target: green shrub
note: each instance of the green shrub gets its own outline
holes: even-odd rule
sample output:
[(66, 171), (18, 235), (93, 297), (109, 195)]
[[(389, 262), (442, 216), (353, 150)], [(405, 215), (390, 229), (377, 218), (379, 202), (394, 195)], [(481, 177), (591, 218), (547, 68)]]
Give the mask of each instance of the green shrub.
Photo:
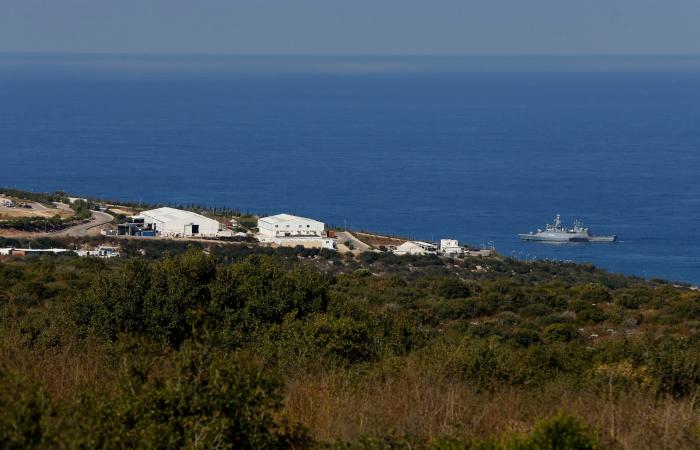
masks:
[(587, 307), (582, 309), (577, 312), (577, 319), (582, 322), (587, 323), (599, 323), (605, 321), (607, 317), (605, 313), (599, 308), (595, 307)]
[(581, 287), (577, 289), (578, 293), (578, 298), (582, 301), (588, 303), (602, 303), (611, 301), (611, 296), (609, 290), (604, 286), (600, 284), (596, 283), (591, 283)]
[[(118, 393), (99, 391), (79, 397), (71, 409), (75, 413), (66, 419), (60, 437), (65, 446), (75, 448), (132, 448), (163, 449), (198, 448), (242, 449), (268, 449), (297, 448), (310, 444), (305, 430), (295, 425), (289, 426), (278, 416), (283, 406), (280, 382), (261, 368), (249, 362), (250, 358), (209, 352), (206, 347), (186, 347), (176, 357), (174, 372), (164, 379), (151, 379), (144, 382), (142, 377), (128, 373), (122, 376), (122, 384)], [(82, 414), (83, 407), (89, 409), (91, 414)]]
[(37, 384), (28, 381), (22, 377), (10, 372), (0, 365), (0, 448), (11, 450), (18, 449), (36, 448), (51, 445), (52, 435), (48, 421), (52, 413), (52, 405), (46, 392)]
[(597, 439), (588, 427), (583, 424), (575, 417), (562, 414), (553, 417), (543, 421), (538, 424), (531, 434), (524, 438), (516, 439), (507, 446), (508, 450), (596, 450), (601, 448)]
[(535, 303), (523, 307), (518, 310), (518, 314), (524, 317), (543, 317), (548, 315), (553, 312), (552, 308), (548, 306), (543, 304)]
[(581, 338), (576, 328), (569, 324), (552, 324), (545, 328), (542, 333), (543, 341), (547, 343), (560, 342), (570, 342)]
[(443, 298), (452, 299), (465, 298), (470, 296), (470, 290), (468, 285), (463, 281), (457, 278), (451, 277), (446, 277), (439, 281), (435, 289), (435, 293)]
[(370, 360), (377, 354), (371, 339), (370, 329), (366, 321), (357, 321), (347, 317), (334, 318), (328, 315), (318, 315), (310, 322), (310, 335), (311, 343), (318, 348), (321, 354), (350, 364)]

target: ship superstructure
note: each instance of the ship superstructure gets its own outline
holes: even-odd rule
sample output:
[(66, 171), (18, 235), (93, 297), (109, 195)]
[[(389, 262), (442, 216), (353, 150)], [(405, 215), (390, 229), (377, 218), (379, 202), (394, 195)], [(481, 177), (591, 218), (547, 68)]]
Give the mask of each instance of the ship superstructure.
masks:
[(568, 228), (564, 227), (561, 220), (561, 216), (557, 214), (553, 224), (547, 224), (544, 230), (539, 229), (535, 232), (531, 232), (526, 234), (519, 234), (520, 239), (528, 241), (553, 242), (559, 243), (570, 242), (614, 242), (618, 239), (616, 235), (606, 236), (595, 236), (591, 234), (588, 228), (584, 227), (582, 222), (575, 220), (572, 228)]

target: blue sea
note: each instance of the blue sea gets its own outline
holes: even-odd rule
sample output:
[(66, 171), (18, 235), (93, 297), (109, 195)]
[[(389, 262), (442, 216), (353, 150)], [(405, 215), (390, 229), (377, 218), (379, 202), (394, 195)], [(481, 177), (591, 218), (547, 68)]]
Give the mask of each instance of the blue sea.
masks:
[[(700, 57), (260, 57), (124, 55), (0, 55), (0, 185), (39, 191), (63, 190), (80, 195), (135, 201), (226, 206), (260, 214), (287, 212), (316, 218), (335, 225), (421, 239), (455, 238), (478, 247), (494, 244), (501, 253), (524, 259), (554, 259), (587, 262), (612, 271), (700, 284)], [(618, 234), (618, 244), (549, 245), (520, 242), (516, 235), (542, 227), (559, 213), (567, 223), (579, 218), (597, 234)]]

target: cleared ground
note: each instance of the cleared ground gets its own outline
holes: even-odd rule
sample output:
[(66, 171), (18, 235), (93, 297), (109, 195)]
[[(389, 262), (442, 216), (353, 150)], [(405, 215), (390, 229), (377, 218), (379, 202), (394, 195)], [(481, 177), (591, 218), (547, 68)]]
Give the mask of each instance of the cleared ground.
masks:
[(120, 206), (109, 206), (109, 208), (108, 209), (116, 214), (121, 214), (125, 216), (131, 216), (135, 214), (135, 210), (126, 207)]
[[(19, 199), (10, 199), (18, 206), (12, 207), (6, 207), (1, 203), (8, 198), (0, 197), (0, 220), (7, 220), (11, 219), (32, 217), (49, 218), (58, 215), (63, 219), (68, 218), (74, 215), (74, 211), (69, 208), (60, 208), (48, 207), (42, 204), (34, 202), (30, 202)], [(19, 207), (18, 205), (24, 202), (28, 203), (32, 208), (27, 208)]]
[(387, 246), (398, 246), (407, 241), (404, 239), (393, 237), (377, 235), (368, 233), (356, 232), (351, 232), (355, 237), (364, 243), (370, 246), (374, 247), (378, 247), (382, 245)]

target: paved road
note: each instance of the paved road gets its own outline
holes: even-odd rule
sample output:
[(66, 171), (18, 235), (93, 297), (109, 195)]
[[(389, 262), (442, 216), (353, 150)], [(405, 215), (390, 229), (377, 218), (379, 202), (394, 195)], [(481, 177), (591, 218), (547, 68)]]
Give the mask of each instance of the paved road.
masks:
[(91, 211), (91, 217), (89, 222), (76, 225), (65, 229), (55, 233), (50, 233), (49, 236), (72, 237), (77, 237), (90, 235), (94, 235), (99, 233), (98, 227), (109, 223), (113, 220), (113, 216), (99, 211)]
[(338, 231), (336, 233), (338, 242), (343, 243), (349, 241), (352, 243), (353, 247), (361, 252), (366, 252), (371, 250), (370, 246), (361, 241), (349, 232)]

